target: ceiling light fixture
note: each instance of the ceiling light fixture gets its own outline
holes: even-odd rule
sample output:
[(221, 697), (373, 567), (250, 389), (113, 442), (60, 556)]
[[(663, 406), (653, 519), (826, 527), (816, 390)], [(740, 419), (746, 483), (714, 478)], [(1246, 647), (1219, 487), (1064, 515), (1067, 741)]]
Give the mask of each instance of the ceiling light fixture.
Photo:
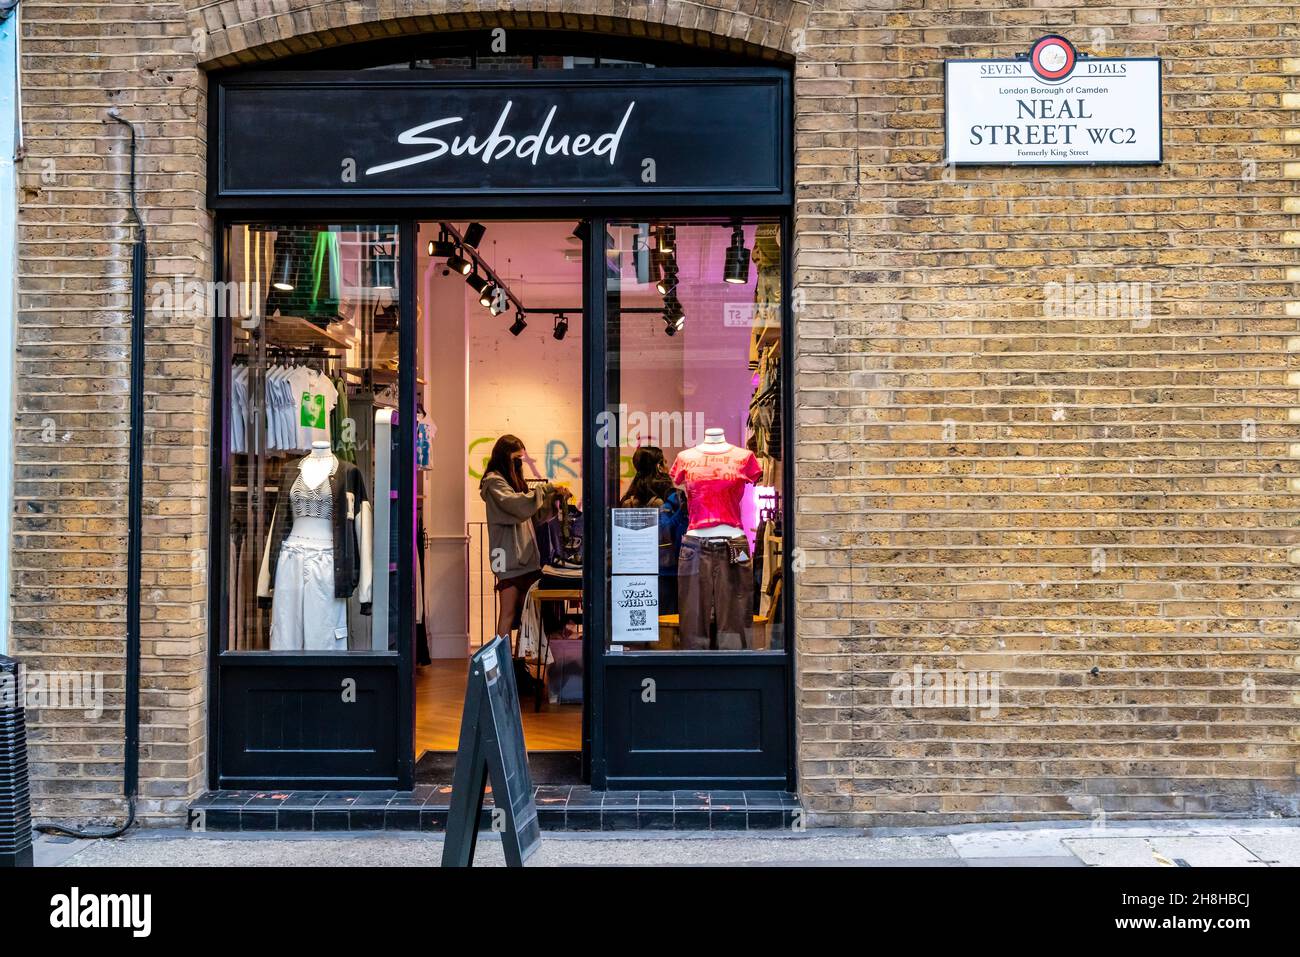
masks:
[(675, 227), (667, 225), (660, 225), (657, 230), (657, 250), (662, 255), (672, 255), (675, 251)]
[(457, 247), (455, 251), (448, 257), (447, 266), (454, 271), (458, 272), (467, 277), (475, 267), (472, 261), (464, 256), (462, 248)]
[(428, 256), (436, 258), (446, 258), (452, 256), (456, 251), (455, 243), (451, 241), (446, 226), (444, 224), (439, 230), (438, 238), (430, 240), (427, 247)]
[(675, 295), (670, 294), (664, 301), (663, 316), (665, 324), (665, 334), (671, 337), (683, 328), (685, 320), (684, 310), (680, 301)]
[(475, 267), (471, 275), (467, 276), (465, 281), (476, 294), (481, 294), (486, 287), (490, 285), (490, 281), (487, 278), (480, 275)]
[[(479, 292), (479, 304), (485, 308), (490, 308), (494, 306), (497, 297), (498, 287), (494, 284), (490, 282), (486, 282)], [(493, 314), (499, 314), (495, 310)]]
[(564, 313), (557, 313), (555, 317), (555, 322), (553, 330), (553, 338), (558, 341), (562, 341), (566, 336), (568, 329), (568, 320)]
[(750, 252), (744, 245), (745, 240), (743, 227), (739, 225), (734, 225), (731, 243), (726, 252), (723, 278), (727, 283), (738, 284), (745, 284), (749, 282), (750, 262)]
[(275, 289), (286, 292), (294, 290), (295, 286), (295, 274), (293, 258), (287, 247), (287, 241), (282, 242), (277, 238), (277, 256), (273, 274), (274, 278), (272, 284)]
[(523, 332), (527, 325), (522, 312), (517, 311), (515, 320), (509, 328), (509, 332), (513, 335), (517, 337)]
[(661, 277), (656, 284), (657, 291), (662, 295), (668, 295), (674, 292), (678, 285), (678, 268), (674, 259), (669, 259), (663, 264)]
[(465, 232), (463, 239), (464, 245), (477, 249), (479, 246), (485, 234), (485, 227), (480, 223), (474, 222), (469, 224)]

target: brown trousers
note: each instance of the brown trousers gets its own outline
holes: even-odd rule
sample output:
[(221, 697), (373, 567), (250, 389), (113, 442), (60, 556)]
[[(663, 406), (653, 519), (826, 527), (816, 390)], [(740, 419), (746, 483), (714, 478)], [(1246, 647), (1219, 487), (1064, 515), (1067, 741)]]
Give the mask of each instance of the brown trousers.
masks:
[[(678, 562), (678, 578), (681, 648), (696, 650), (737, 650), (752, 648), (754, 578), (748, 543), (745, 537), (711, 539), (688, 536), (682, 538)], [(743, 552), (744, 561), (736, 563), (730, 561), (733, 548)], [(711, 642), (710, 625), (716, 621), (716, 638)]]

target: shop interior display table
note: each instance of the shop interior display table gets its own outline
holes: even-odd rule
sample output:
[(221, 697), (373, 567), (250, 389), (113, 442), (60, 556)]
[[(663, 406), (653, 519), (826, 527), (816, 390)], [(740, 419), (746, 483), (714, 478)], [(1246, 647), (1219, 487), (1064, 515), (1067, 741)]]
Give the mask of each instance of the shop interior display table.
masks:
[[(549, 588), (544, 589), (539, 587), (530, 591), (530, 599), (537, 604), (548, 601), (572, 601), (581, 604), (583, 595), (581, 587)], [(541, 631), (537, 662), (537, 683), (535, 689), (535, 711), (540, 711), (543, 697), (546, 692), (545, 684), (546, 662), (549, 655), (549, 637), (544, 626)]]

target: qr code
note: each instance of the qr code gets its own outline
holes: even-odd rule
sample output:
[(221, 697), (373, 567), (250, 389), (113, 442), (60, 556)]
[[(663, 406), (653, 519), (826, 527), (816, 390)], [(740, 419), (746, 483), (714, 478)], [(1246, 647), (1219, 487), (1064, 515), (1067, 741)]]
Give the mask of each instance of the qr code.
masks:
[(630, 623), (633, 628), (645, 627), (646, 623), (646, 609), (632, 609), (630, 612)]

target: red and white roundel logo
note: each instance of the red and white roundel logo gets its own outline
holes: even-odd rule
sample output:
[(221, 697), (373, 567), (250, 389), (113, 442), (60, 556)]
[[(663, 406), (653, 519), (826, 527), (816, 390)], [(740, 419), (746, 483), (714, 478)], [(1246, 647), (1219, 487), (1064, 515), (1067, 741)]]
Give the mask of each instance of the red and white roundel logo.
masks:
[(1041, 79), (1053, 81), (1060, 80), (1068, 76), (1075, 66), (1077, 55), (1075, 48), (1066, 38), (1058, 35), (1047, 35), (1037, 40), (1031, 49), (1030, 57), (1031, 67)]

